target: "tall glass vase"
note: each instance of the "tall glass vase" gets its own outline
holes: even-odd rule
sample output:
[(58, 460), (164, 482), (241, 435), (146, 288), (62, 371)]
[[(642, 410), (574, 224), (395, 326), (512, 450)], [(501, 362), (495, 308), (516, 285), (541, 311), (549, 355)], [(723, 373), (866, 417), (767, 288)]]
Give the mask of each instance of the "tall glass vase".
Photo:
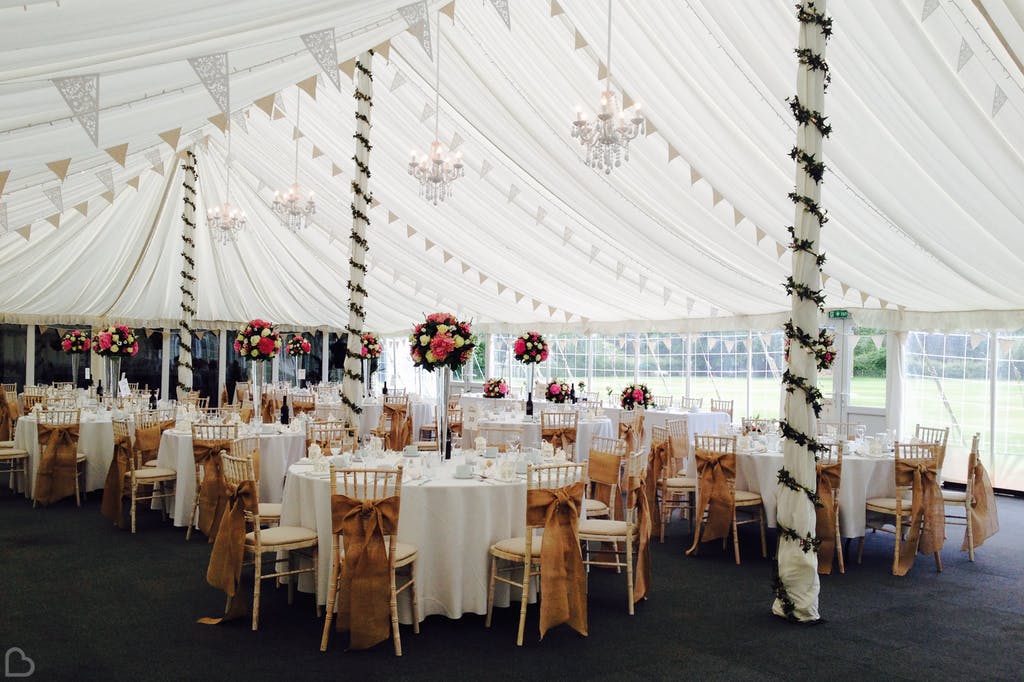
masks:
[(110, 355), (104, 357), (104, 380), (107, 386), (108, 395), (115, 399), (118, 395), (118, 383), (120, 379), (121, 356)]
[(262, 425), (262, 407), (264, 372), (264, 360), (252, 360), (251, 365), (251, 396), (253, 412), (251, 420), (251, 424)]
[(525, 395), (522, 397), (526, 400), (527, 395), (532, 395), (534, 388), (534, 381), (535, 363), (528, 363), (526, 366), (527, 374)]
[(76, 353), (71, 353), (72, 379), (72, 383), (77, 390), (79, 384), (78, 383), (80, 360), (80, 354)]
[(293, 356), (294, 382), (294, 386), (299, 389), (301, 385), (300, 378), (300, 368), (302, 361), (303, 356), (299, 355)]
[(372, 380), (370, 370), (370, 359), (363, 357), (365, 358), (361, 358), (361, 368), (363, 381), (362, 384), (362, 394), (364, 398), (370, 398), (372, 395)]
[(436, 370), (437, 389), (436, 394), (437, 434), (438, 450), (442, 457), (446, 456), (449, 436), (448, 429), (448, 401), (450, 393), (451, 369), (446, 366)]

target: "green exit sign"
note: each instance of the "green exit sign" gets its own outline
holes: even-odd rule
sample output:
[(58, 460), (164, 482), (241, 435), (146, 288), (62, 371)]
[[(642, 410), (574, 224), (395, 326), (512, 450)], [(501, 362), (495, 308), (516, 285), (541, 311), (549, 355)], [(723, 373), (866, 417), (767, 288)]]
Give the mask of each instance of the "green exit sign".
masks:
[(833, 319), (845, 319), (849, 317), (849, 312), (846, 310), (832, 310), (828, 312), (828, 318)]

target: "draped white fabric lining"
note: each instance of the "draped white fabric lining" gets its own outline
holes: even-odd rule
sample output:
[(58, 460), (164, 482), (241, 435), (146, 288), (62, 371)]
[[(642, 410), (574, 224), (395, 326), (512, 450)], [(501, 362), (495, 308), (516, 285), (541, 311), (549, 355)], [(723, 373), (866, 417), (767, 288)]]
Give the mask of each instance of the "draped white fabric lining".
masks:
[[(219, 112), (186, 58), (228, 51), (233, 109), (247, 109), (246, 129), (234, 126), (232, 202), (248, 212), (251, 226), (234, 247), (213, 246), (201, 220), (197, 233), (198, 327), (232, 327), (257, 315), (287, 326), (340, 329), (345, 321), (351, 164), (351, 81), (343, 74), (341, 94), (321, 75), (316, 101), (303, 107), (300, 179), (319, 199), (315, 226), (295, 236), (279, 226), (268, 206), (275, 190), (292, 183), (293, 90), (284, 93), (286, 116), (274, 121), (250, 103), (319, 72), (299, 35), (334, 26), (341, 61), (391, 38), (390, 60), (375, 58), (373, 196), (367, 329), (400, 333), (425, 312), (447, 308), (486, 331), (637, 331), (775, 328), (786, 318), (788, 303), (781, 284), (791, 264), (776, 248), (787, 243), (794, 129), (784, 99), (791, 91), (795, 27), (791, 0), (754, 3), (635, 1), (616, 4), (612, 80), (643, 104), (656, 133), (633, 142), (630, 162), (606, 178), (584, 166), (568, 127), (577, 103), (590, 112), (598, 99), (597, 62), (604, 55), (606, 14), (587, 0), (559, 0), (565, 13), (551, 18), (549, 2), (514, 3), (510, 32), (488, 3), (457, 1), (455, 23), (442, 16), (431, 32), (443, 51), (440, 138), (462, 137), (468, 172), (444, 207), (427, 205), (406, 173), (409, 150), (428, 146), (433, 122), (420, 123), (425, 102), (432, 101), (433, 67), (397, 12), (403, 1), (248, 0), (224, 6), (188, 0), (170, 5), (109, 0), (66, 0), (60, 4), (0, 5), (0, 171), (11, 170), (4, 194), (10, 232), (0, 236), (0, 321), (81, 324), (105, 319), (149, 326), (177, 326), (181, 172), (152, 173), (145, 152), (157, 148), (169, 170), (171, 149), (156, 135), (182, 126), (181, 150), (197, 130), (210, 141), (200, 153), (200, 208), (223, 202), (225, 138), (205, 119)], [(826, 152), (826, 305), (853, 309), (858, 322), (896, 329), (1020, 328), (1024, 293), (1024, 75), (971, 1), (944, 2), (923, 21), (919, 0), (836, 4), (829, 111), (835, 132)], [(49, 79), (98, 72), (100, 76), (100, 148), (94, 147)], [(1024, 31), (1007, 0), (982, 0), (1010, 48), (1021, 59)], [(59, 230), (44, 221), (55, 209), (43, 191), (58, 182), (45, 163), (71, 157)], [(107, 208), (96, 171), (112, 168), (119, 197)], [(125, 169), (101, 149), (129, 142)], [(976, 56), (956, 71), (960, 40), (968, 40)], [(993, 118), (992, 91), (998, 83), (1008, 99)], [(574, 50), (572, 30), (578, 30), (590, 47)], [(89, 200), (88, 219), (69, 207)], [(32, 224), (28, 242), (13, 230)], [(142, 173), (138, 192), (123, 184)], [(310, 159), (314, 143), (325, 155)], [(668, 144), (680, 154), (668, 162)]]

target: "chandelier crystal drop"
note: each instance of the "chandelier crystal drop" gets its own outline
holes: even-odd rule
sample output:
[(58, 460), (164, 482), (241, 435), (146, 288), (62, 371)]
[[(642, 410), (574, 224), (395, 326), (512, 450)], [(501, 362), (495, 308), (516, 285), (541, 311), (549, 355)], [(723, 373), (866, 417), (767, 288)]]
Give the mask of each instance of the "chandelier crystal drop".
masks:
[(577, 107), (576, 117), (572, 124), (572, 137), (578, 140), (585, 149), (584, 161), (588, 166), (601, 170), (607, 175), (611, 173), (612, 168), (621, 166), (623, 161), (629, 162), (629, 142), (645, 131), (645, 122), (639, 102), (627, 109), (622, 108), (617, 94), (611, 90), (610, 82), (611, 64), (611, 0), (609, 0), (608, 17), (608, 34), (605, 89), (601, 96), (598, 112), (594, 120), (589, 120), (583, 112), (581, 107)]
[(222, 205), (208, 208), (207, 215), (207, 224), (210, 230), (211, 237), (215, 243), (226, 244), (236, 242), (238, 234), (244, 229), (247, 223), (247, 218), (245, 212), (232, 206), (230, 199), (231, 151), (231, 143), (230, 130), (227, 134), (228, 144), (227, 155), (225, 161), (227, 170), (226, 179), (225, 201)]
[(295, 131), (295, 152), (294, 181), (290, 188), (282, 192), (275, 192), (272, 208), (282, 224), (294, 233), (308, 226), (310, 216), (315, 215), (316, 211), (316, 206), (313, 193), (309, 192), (307, 198), (303, 201), (303, 193), (298, 181), (299, 153), (299, 134), (301, 95), (297, 88), (296, 122)]
[(435, 135), (428, 154), (419, 154), (414, 150), (408, 165), (408, 173), (419, 181), (419, 195), (435, 205), (452, 196), (452, 188), (455, 181), (464, 176), (464, 166), (461, 151), (456, 153), (447, 152), (439, 140), (438, 130), (439, 110), (440, 56), (440, 35), (437, 50), (437, 60), (435, 80)]

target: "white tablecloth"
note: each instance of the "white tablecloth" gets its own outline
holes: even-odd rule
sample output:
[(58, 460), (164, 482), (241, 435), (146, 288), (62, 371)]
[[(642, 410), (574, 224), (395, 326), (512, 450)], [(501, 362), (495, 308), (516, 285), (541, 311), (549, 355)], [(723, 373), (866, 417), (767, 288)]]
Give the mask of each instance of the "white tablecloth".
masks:
[[(687, 440), (688, 448), (692, 451), (694, 434), (717, 434), (719, 425), (729, 424), (728, 414), (720, 412), (700, 411), (691, 412), (671, 409), (667, 410), (648, 409), (644, 411), (644, 428), (645, 434), (641, 449), (644, 453), (649, 451), (652, 432), (652, 427), (657, 426), (663, 427), (670, 421), (677, 421), (681, 420), (687, 422)], [(617, 429), (620, 417), (625, 410), (619, 407), (604, 408), (607, 416), (612, 420), (613, 428)], [(694, 471), (691, 453), (687, 471)]]
[[(171, 512), (175, 526), (187, 526), (195, 492), (195, 462), (193, 453), (191, 433), (168, 430), (163, 433), (158, 454), (158, 466), (175, 469), (177, 473), (174, 506)], [(260, 436), (260, 502), (281, 502), (285, 476), (289, 466), (305, 455), (305, 433), (285, 433), (281, 434), (265, 434)]]
[[(84, 486), (85, 492), (104, 488), (107, 473), (112, 460), (114, 447), (112, 423), (108, 415), (106, 419), (91, 421), (82, 421), (79, 425), (79, 437), (78, 452), (86, 455)], [(40, 458), (38, 439), (37, 420), (33, 415), (18, 418), (15, 435), (15, 447), (26, 450), (29, 454), (26, 488), (26, 497), (32, 498), (35, 474)]]
[[(521, 447), (526, 448), (539, 448), (541, 440), (541, 426), (539, 417), (535, 417), (535, 421), (525, 421), (513, 419), (483, 420), (479, 422), (478, 432), (464, 431), (463, 443), (471, 447), (476, 434), (482, 431), (486, 434), (488, 427), (505, 428), (518, 428), (521, 433)], [(614, 431), (615, 427), (610, 419), (606, 418), (599, 419), (579, 419), (577, 426), (577, 437), (575, 447), (575, 461), (582, 462), (587, 460), (593, 436), (612, 437), (616, 435)]]
[[(451, 477), (453, 464), (446, 463), (439, 478), (425, 483), (409, 482), (403, 484), (398, 540), (417, 546), (416, 586), (420, 618), (438, 613), (455, 619), (466, 613), (485, 614), (489, 571), (489, 548), (494, 542), (524, 533), (526, 483), (521, 479), (511, 482), (485, 482), (478, 479), (459, 480)], [(300, 526), (318, 531), (319, 540), (318, 582), (316, 589), (318, 603), (326, 605), (330, 573), (332, 540), (329, 480), (326, 474), (314, 474), (310, 465), (297, 464), (291, 467), (285, 485), (282, 512), (282, 525)], [(406, 591), (399, 599), (400, 621), (411, 624), (411, 602)], [(495, 606), (508, 606), (510, 589), (500, 583), (496, 589)], [(312, 591), (311, 575), (300, 577), (299, 590)]]
[[(864, 534), (866, 514), (865, 505), (866, 499), (874, 497), (891, 497), (895, 494), (894, 461), (891, 456), (879, 458), (851, 455), (843, 456), (840, 492), (840, 530), (843, 537), (859, 537)], [(739, 452), (737, 456), (736, 487), (761, 494), (765, 506), (768, 525), (775, 528), (778, 484), (777, 474), (783, 463), (782, 452), (748, 453)]]

